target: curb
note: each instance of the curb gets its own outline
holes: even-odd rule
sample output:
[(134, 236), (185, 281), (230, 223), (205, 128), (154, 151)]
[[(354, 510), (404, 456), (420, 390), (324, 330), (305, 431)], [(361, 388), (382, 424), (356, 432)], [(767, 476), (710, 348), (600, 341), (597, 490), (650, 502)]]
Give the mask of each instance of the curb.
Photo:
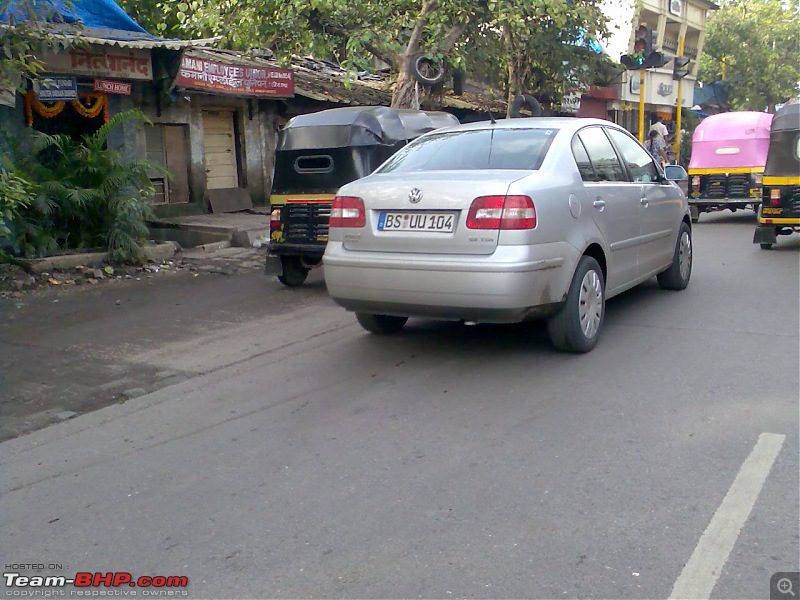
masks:
[[(108, 260), (108, 252), (98, 252), (94, 253), (69, 254), (53, 256), (37, 259), (25, 259), (21, 261), (29, 271), (37, 274), (55, 269), (72, 269), (80, 266), (97, 267)], [(155, 245), (148, 245), (143, 247), (143, 254), (147, 260), (155, 262), (163, 261), (173, 257), (180, 250), (180, 246), (174, 242), (166, 242)]]

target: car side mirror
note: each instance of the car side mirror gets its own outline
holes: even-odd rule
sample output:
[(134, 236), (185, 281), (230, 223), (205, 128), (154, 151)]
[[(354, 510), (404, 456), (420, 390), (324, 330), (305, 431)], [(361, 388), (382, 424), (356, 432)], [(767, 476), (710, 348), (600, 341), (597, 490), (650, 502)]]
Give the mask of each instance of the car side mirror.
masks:
[(665, 165), (664, 170), (666, 179), (672, 181), (683, 181), (688, 179), (688, 175), (686, 171), (683, 166), (679, 165)]

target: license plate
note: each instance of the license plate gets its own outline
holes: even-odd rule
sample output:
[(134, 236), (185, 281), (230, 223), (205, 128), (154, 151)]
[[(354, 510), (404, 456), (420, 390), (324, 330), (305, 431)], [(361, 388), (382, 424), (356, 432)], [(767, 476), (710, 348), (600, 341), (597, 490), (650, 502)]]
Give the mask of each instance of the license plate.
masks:
[(380, 212), (378, 222), (378, 231), (411, 231), (445, 233), (453, 233), (456, 217), (455, 213), (427, 212)]

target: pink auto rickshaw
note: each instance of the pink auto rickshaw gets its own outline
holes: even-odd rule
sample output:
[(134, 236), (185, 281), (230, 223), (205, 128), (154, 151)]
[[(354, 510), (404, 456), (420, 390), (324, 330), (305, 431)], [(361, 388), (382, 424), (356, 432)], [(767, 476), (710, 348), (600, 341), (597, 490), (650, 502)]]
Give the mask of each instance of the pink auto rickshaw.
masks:
[(691, 157), (688, 170), (689, 178), (688, 200), (693, 222), (698, 222), (700, 213), (729, 209), (733, 211), (746, 208), (758, 211), (762, 195), (762, 177), (769, 147), (770, 127), (773, 115), (768, 113), (743, 111), (717, 114), (707, 117), (698, 125), (693, 134)]

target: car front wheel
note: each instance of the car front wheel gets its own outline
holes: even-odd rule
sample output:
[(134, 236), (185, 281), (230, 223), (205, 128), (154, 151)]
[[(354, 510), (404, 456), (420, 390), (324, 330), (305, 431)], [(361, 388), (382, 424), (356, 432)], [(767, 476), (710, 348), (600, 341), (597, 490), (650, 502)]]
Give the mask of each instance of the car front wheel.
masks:
[(559, 350), (569, 352), (584, 353), (593, 349), (597, 343), (604, 320), (605, 304), (604, 276), (600, 267), (596, 260), (589, 256), (583, 256), (579, 263), (570, 286), (565, 303), (557, 313), (548, 320), (547, 326), (552, 345)]
[(684, 222), (682, 222), (679, 230), (679, 234), (674, 253), (672, 265), (668, 269), (657, 276), (658, 283), (661, 288), (667, 290), (683, 290), (688, 286), (692, 269), (692, 249), (691, 228)]
[(374, 334), (383, 335), (388, 335), (398, 332), (406, 323), (409, 318), (395, 316), (371, 314), (357, 312), (356, 315), (357, 320), (364, 329)]

